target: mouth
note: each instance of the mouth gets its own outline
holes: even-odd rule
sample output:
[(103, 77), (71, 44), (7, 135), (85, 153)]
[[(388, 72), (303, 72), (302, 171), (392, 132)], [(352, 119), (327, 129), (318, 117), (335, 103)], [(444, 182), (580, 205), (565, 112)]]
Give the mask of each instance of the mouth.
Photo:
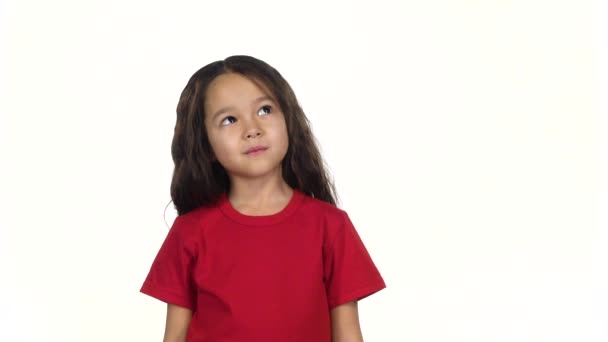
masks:
[(251, 148), (245, 151), (245, 154), (250, 155), (252, 155), (260, 153), (268, 149), (268, 147), (260, 146), (256, 146)]

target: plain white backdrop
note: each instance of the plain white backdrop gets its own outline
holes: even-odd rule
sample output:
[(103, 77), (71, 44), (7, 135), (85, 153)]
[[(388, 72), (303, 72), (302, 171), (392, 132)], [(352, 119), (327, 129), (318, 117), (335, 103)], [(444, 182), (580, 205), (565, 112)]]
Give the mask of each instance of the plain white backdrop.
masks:
[[(173, 166), (170, 151), (177, 100), (190, 75), (206, 64), (234, 54), (250, 54), (272, 64), (290, 82), (311, 122), (335, 178), (343, 209), (348, 211), (389, 287), (359, 303), (365, 341), (467, 342), (480, 341), (608, 341), (608, 190), (607, 121), (606, 10), (598, 1), (368, 1), (320, 2), (258, 1), (1, 1), (0, 10), (0, 317), (0, 341), (161, 341), (166, 305), (138, 292), (168, 229), (163, 218)], [(176, 213), (170, 206), (165, 219), (170, 226)]]

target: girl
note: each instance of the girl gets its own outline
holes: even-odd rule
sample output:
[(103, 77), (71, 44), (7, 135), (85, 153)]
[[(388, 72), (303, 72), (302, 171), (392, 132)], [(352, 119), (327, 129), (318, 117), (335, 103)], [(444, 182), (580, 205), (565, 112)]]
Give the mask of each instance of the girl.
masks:
[(177, 108), (177, 118), (172, 145), (172, 156), (175, 165), (171, 187), (171, 196), (179, 215), (173, 224), (152, 265), (140, 291), (168, 303), (164, 341), (313, 342), (363, 341), (359, 325), (357, 301), (385, 288), (385, 283), (360, 238), (346, 212), (336, 207), (335, 190), (326, 170), (308, 122), (290, 86), (277, 70), (260, 60), (249, 56), (233, 56), (204, 66), (191, 77), (181, 95)]

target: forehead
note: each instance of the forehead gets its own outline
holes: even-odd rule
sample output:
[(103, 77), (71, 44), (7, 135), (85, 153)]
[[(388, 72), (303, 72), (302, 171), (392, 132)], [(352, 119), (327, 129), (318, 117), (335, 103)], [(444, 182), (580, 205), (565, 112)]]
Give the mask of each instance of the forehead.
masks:
[(228, 105), (233, 105), (246, 104), (253, 99), (263, 96), (272, 96), (266, 87), (260, 82), (255, 81), (240, 74), (236, 73), (228, 73), (217, 76), (210, 84), (207, 89), (205, 99), (205, 107), (211, 110)]

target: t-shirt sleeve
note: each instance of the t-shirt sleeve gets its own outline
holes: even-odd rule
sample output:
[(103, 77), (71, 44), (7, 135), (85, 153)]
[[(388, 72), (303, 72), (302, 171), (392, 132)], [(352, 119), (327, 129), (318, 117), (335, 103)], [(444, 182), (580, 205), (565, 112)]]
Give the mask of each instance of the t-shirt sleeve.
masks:
[(188, 308), (192, 310), (196, 307), (196, 292), (192, 275), (192, 271), (195, 259), (195, 249), (190, 241), (192, 241), (192, 237), (188, 236), (192, 229), (188, 226), (193, 223), (178, 215), (172, 226), (151, 266), (150, 270), (140, 290), (143, 293), (158, 299), (164, 302)]
[(346, 212), (341, 211), (342, 217), (335, 230), (330, 236), (329, 244), (324, 249), (324, 278), (329, 306), (330, 310), (337, 306), (348, 302), (365, 298), (385, 288), (386, 284)]

